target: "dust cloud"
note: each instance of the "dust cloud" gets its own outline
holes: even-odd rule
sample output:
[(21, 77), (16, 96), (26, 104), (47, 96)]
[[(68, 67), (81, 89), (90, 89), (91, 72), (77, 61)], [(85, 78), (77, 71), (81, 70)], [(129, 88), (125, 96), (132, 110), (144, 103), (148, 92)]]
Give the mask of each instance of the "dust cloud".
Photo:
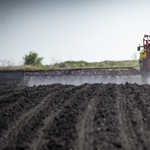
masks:
[[(27, 86), (31, 87), (34, 86), (42, 85), (57, 84), (61, 84), (66, 85), (64, 84), (70, 85), (74, 85), (78, 86), (83, 84), (86, 83), (91, 83), (89, 84), (97, 83), (101, 83), (105, 84), (109, 83), (122, 84), (120, 83), (125, 84), (126, 82), (130, 83), (134, 83), (141, 84), (141, 77), (139, 76), (123, 76), (101, 75), (82, 75), (84, 76), (76, 75), (63, 75), (61, 76), (24, 76), (24, 77), (21, 84)], [(150, 84), (150, 79), (149, 82)]]

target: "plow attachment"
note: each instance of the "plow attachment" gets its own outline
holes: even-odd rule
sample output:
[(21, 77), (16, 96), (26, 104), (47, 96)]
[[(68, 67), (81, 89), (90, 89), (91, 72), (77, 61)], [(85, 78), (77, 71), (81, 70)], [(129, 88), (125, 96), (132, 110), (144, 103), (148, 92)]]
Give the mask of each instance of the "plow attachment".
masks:
[[(26, 83), (27, 86), (39, 85), (56, 84), (54, 83), (67, 84), (80, 85), (86, 83), (116, 83), (118, 84), (123, 83), (123, 84), (127, 82), (132, 83), (136, 83), (141, 84), (141, 78), (148, 76), (148, 74), (145, 74), (134, 67), (116, 67), (112, 68), (87, 68), (67, 69), (63, 69), (43, 70), (23, 70), (23, 75), (24, 77), (23, 82)], [(144, 81), (148, 82), (147, 80)]]

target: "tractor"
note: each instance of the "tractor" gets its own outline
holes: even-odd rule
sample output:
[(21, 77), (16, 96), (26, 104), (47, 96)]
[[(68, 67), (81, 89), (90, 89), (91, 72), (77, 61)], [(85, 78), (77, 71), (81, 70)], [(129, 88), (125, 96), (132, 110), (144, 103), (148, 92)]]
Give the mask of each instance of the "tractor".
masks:
[[(140, 46), (140, 44), (137, 48), (138, 51), (140, 51), (140, 55), (139, 62), (140, 66), (141, 78), (141, 83), (144, 84), (148, 83), (148, 77), (150, 73), (150, 35), (144, 35), (143, 42), (143, 46)], [(142, 47), (142, 51), (141, 49)]]

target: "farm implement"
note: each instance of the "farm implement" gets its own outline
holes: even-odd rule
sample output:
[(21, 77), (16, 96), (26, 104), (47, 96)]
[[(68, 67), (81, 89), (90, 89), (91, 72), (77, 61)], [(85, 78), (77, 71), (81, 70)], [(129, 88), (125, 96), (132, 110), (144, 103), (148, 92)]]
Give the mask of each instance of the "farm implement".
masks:
[[(144, 35), (143, 42), (143, 46), (139, 45), (138, 50), (139, 51), (141, 50), (140, 54), (140, 58), (139, 61), (140, 67), (123, 67), (103, 68), (86, 68), (66, 69), (62, 69), (42, 70), (23, 70), (23, 75), (24, 77), (28, 77), (30, 85), (39, 84), (50, 84), (54, 83), (73, 84), (77, 84), (77, 85), (85, 83), (123, 83), (127, 82), (143, 84), (148, 83), (148, 78), (150, 74), (150, 36), (148, 35)], [(142, 50), (140, 49), (143, 48)]]

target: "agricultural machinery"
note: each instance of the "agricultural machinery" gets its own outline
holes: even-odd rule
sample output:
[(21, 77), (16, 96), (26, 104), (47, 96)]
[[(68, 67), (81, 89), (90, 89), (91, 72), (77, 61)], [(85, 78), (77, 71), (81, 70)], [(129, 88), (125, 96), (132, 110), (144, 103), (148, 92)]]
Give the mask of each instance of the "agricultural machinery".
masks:
[[(148, 83), (148, 77), (150, 74), (150, 35), (144, 35), (143, 42), (143, 46), (138, 45), (140, 46), (136, 49), (139, 51), (140, 51), (140, 59), (139, 60), (140, 66), (141, 82), (142, 83)], [(141, 51), (140, 50), (142, 47), (143, 49)]]
[[(41, 70), (23, 70), (23, 76), (28, 77), (30, 83), (31, 82), (33, 81), (33, 85), (38, 82), (40, 83), (38, 84), (43, 84), (44, 79), (45, 81), (44, 85), (45, 84), (59, 83), (68, 84), (76, 84), (74, 81), (78, 82), (77, 84), (88, 83), (112, 83), (110, 82), (117, 83), (134, 82), (139, 82), (137, 83), (142, 84), (148, 83), (148, 76), (150, 73), (150, 36), (148, 35), (144, 35), (143, 42), (143, 46), (139, 45), (138, 50), (139, 52), (140, 50), (140, 60), (139, 58), (140, 70), (135, 67), (126, 67), (96, 68), (86, 68), (66, 69), (61, 69)], [(137, 80), (136, 76), (137, 78), (138, 76), (138, 81)], [(142, 50), (140, 49), (143, 48)]]

